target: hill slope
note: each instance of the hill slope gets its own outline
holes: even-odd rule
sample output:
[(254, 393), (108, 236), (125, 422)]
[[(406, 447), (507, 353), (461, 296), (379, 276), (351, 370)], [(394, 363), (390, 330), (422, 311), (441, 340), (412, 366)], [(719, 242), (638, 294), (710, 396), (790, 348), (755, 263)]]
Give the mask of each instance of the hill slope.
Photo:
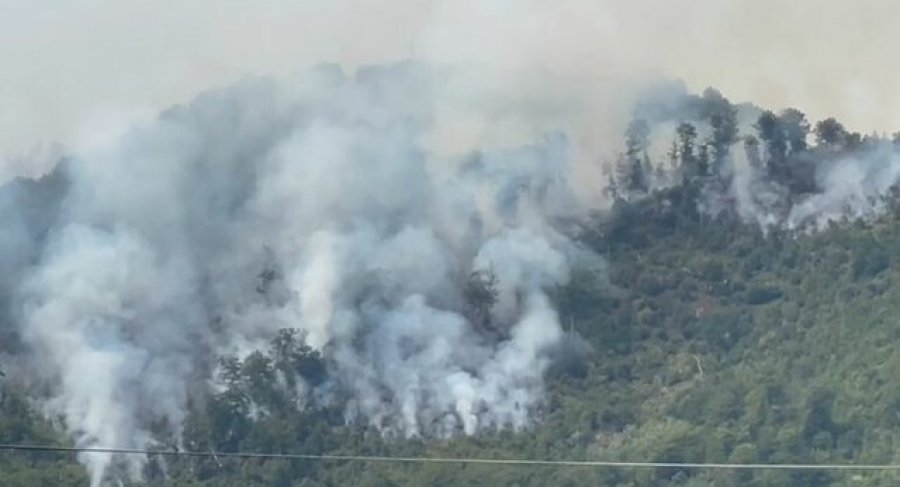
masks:
[[(362, 427), (345, 426), (339, 408), (302, 411), (277, 397), (277, 388), (266, 379), (279, 364), (276, 352), (252, 355), (236, 366), (231, 390), (209, 395), (207, 404), (197, 405), (185, 428), (185, 446), (203, 450), (291, 451), (358, 454), (686, 462), (766, 462), (893, 463), (900, 429), (900, 358), (892, 348), (900, 333), (897, 251), (900, 246), (900, 214), (892, 213), (871, 223), (849, 222), (812, 235), (769, 234), (734, 222), (710, 220), (695, 213), (669, 214), (657, 210), (653, 198), (619, 207), (612, 218), (589, 226), (583, 238), (611, 261), (608, 275), (581, 275), (555, 295), (573, 331), (588, 344), (576, 358), (557, 364), (548, 375), (548, 398), (539, 424), (521, 433), (506, 431), (450, 440), (386, 439)], [(444, 465), (400, 465), (196, 459), (176, 461), (166, 467), (170, 480), (164, 480), (162, 467), (152, 459), (147, 468), (148, 485), (432, 485), (582, 485), (589, 483), (648, 485), (748, 485), (845, 483), (850, 475), (813, 472), (725, 472), (604, 470)], [(0, 437), (4, 442), (47, 442), (54, 433), (28, 410), (11, 385), (5, 386)], [(5, 485), (36, 485), (37, 479), (72, 474), (63, 456), (48, 469), (43, 453), (24, 465), (21, 457), (2, 457)], [(318, 373), (322, 358), (297, 344), (292, 363), (308, 377)], [(854, 473), (859, 485), (889, 485), (897, 480), (888, 473)], [(269, 413), (249, 419), (241, 408), (244, 400), (269, 405)], [(654, 198), (672, 198), (671, 194), (660, 192)]]
[[(328, 70), (317, 75), (325, 87), (339, 86), (397, 116), (359, 120), (330, 89), (286, 110), (267, 81), (216, 92), (162, 115), (160, 124), (136, 132), (102, 168), (77, 157), (40, 181), (19, 180), (0, 189), (0, 271), (0, 363), (6, 370), (0, 404), (0, 443), (135, 445), (196, 451), (679, 462), (892, 463), (900, 424), (900, 360), (891, 348), (898, 335), (900, 218), (898, 137), (861, 136), (829, 118), (812, 126), (795, 108), (776, 113), (730, 102), (715, 90), (648, 97), (625, 132), (623, 151), (608, 168), (610, 209), (591, 216), (568, 191), (566, 138), (556, 134), (517, 149), (474, 151), (445, 162), (450, 180), (433, 180), (407, 117), (422, 70), (404, 66), (364, 71), (354, 79)], [(138, 485), (717, 485), (893, 485), (898, 479), (886, 472), (632, 470), (441, 464), (402, 464), (207, 458), (148, 458), (145, 463), (116, 456), (77, 458), (92, 467), (90, 479), (70, 454), (18, 453), (0, 457), (0, 485), (79, 485), (126, 482)], [(320, 157), (282, 157), (281, 138), (295, 132), (314, 149), (324, 139), (353, 166), (335, 170)], [(348, 139), (323, 137), (308, 120), (346, 117)], [(317, 180), (341, 179), (316, 207)], [(662, 161), (653, 145), (660, 137), (673, 144)], [(198, 138), (188, 151), (175, 142), (186, 133)], [(144, 211), (173, 193), (165, 212)], [(320, 223), (351, 233), (322, 236)], [(334, 259), (354, 272), (335, 278)], [(311, 186), (282, 186), (284, 178)], [(272, 116), (253, 116), (261, 106)]]

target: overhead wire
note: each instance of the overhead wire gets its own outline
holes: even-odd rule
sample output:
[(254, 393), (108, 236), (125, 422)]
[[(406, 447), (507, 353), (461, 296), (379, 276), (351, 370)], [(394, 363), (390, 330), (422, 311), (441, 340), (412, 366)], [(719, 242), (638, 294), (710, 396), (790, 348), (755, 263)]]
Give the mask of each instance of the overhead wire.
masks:
[(381, 463), (428, 463), (451, 464), (478, 464), (512, 466), (577, 467), (602, 468), (667, 468), (701, 470), (841, 470), (849, 471), (900, 470), (900, 464), (812, 464), (790, 463), (713, 463), (691, 462), (664, 462), (565, 460), (508, 459), (496, 458), (411, 456), (384, 456), (362, 455), (283, 453), (202, 451), (189, 451), (174, 449), (139, 449), (96, 447), (76, 447), (45, 445), (0, 444), (0, 451), (60, 452), (65, 453), (97, 453), (178, 457), (204, 457), (218, 459), (228, 458), (333, 461)]

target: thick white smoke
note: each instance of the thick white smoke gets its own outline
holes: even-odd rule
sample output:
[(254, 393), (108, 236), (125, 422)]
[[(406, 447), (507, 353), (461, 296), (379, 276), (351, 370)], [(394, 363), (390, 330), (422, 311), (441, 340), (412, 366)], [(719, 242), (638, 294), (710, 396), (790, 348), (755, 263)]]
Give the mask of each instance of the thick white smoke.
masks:
[(844, 219), (869, 218), (881, 214), (886, 210), (885, 199), (900, 180), (900, 155), (891, 143), (885, 142), (871, 150), (830, 161), (818, 171), (817, 178), (822, 191), (805, 199), (792, 207), (786, 223), (791, 228), (822, 228), (830, 222)]
[[(900, 180), (900, 146), (893, 140), (871, 136), (861, 137), (859, 144), (811, 145), (815, 134), (807, 133), (805, 142), (811, 146), (799, 154), (791, 153), (783, 163), (794, 178), (803, 181), (802, 189), (790, 188), (791, 181), (773, 175), (765, 142), (761, 141), (757, 122), (764, 109), (749, 103), (730, 105), (734, 112), (737, 135), (713, 175), (694, 181), (702, 191), (698, 209), (710, 217), (735, 214), (744, 223), (758, 226), (762, 230), (810, 231), (821, 230), (833, 222), (849, 219), (870, 219), (887, 211), (887, 202)], [(690, 123), (696, 131), (695, 146), (712, 143), (713, 129), (708, 114), (711, 103), (724, 99), (718, 92), (710, 88), (701, 95), (690, 95), (683, 83), (664, 80), (656, 84), (649, 84), (642, 94), (638, 95), (634, 113), (635, 117), (649, 122), (650, 130), (648, 153), (655, 163), (671, 165), (673, 141), (677, 141), (676, 127), (683, 122)], [(684, 183), (678, 168), (661, 175), (650, 174), (650, 189), (660, 189)], [(756, 138), (756, 145), (749, 148), (743, 143), (748, 135)]]
[[(577, 216), (580, 210), (570, 184), (570, 146), (564, 134), (550, 133), (517, 147), (444, 155), (429, 150), (446, 80), (418, 64), (368, 68), (352, 76), (325, 66), (291, 81), (251, 80), (201, 96), (187, 106), (170, 109), (153, 123), (136, 127), (107, 149), (74, 157), (64, 169), (70, 185), (45, 232), (28, 241), (30, 260), (16, 256), (22, 276), (13, 294), (18, 332), (52, 397), (47, 408), (63, 415), (78, 444), (140, 448), (151, 438), (148, 421), (161, 418), (176, 426), (183, 419), (190, 389), (207, 379), (216, 353), (245, 353), (268, 341), (280, 327), (300, 328), (330, 362), (332, 384), (349, 392), (347, 420), (371, 424), (388, 433), (406, 435), (471, 434), (484, 429), (527, 426), (541, 400), (542, 376), (563, 333), (545, 290), (564, 283), (582, 251), (554, 227), (555, 218)], [(463, 287), (473, 270), (494, 273), (499, 286), (489, 333), (467, 318)], [(94, 486), (100, 484), (113, 458), (109, 455), (85, 455)], [(259, 276), (268, 270), (278, 277), (262, 286)]]
[(892, 190), (900, 181), (900, 154), (891, 142), (883, 141), (872, 147), (839, 156), (820, 155), (816, 161), (815, 176), (817, 191), (809, 194), (791, 194), (788, 188), (767, 176), (762, 168), (753, 167), (742, 159), (732, 177), (728, 196), (733, 200), (735, 210), (743, 222), (758, 225), (762, 230), (781, 229), (792, 231), (812, 231), (824, 229), (831, 223), (844, 220), (869, 219), (879, 216), (887, 210), (887, 200), (891, 195)]

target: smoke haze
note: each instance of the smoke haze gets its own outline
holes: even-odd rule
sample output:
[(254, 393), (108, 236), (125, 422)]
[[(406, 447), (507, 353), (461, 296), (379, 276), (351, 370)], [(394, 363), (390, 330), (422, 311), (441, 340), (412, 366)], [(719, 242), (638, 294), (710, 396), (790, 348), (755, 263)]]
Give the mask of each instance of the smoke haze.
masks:
[[(714, 85), (737, 101), (750, 100), (765, 106), (800, 106), (815, 120), (834, 115), (858, 131), (900, 128), (900, 96), (892, 87), (898, 73), (884, 59), (890, 59), (897, 41), (893, 21), (900, 13), (896, 2), (873, 0), (858, 2), (818, 1), (813, 9), (802, 3), (738, 0), (599, 2), (572, 0), (553, 2), (492, 0), (487, 2), (395, 1), (268, 2), (252, 9), (242, 2), (116, 2), (105, 0), (30, 3), (2, 0), (0, 8), (0, 178), (45, 172), (56, 157), (55, 141), (71, 150), (108, 141), (136, 120), (150, 120), (159, 109), (191, 99), (198, 92), (248, 74), (285, 74), (321, 62), (338, 62), (350, 67), (415, 57), (433, 63), (477, 63), (507, 73), (513, 68), (544, 69), (564, 78), (584, 80), (581, 93), (599, 92), (595, 79), (630, 79), (648, 73), (684, 79), (693, 90)], [(496, 75), (511, 90), (528, 78)], [(602, 126), (592, 131), (594, 137), (617, 135), (616, 128), (604, 132)]]
[[(62, 415), (77, 445), (134, 448), (150, 442), (149, 420), (180, 424), (193, 390), (211, 386), (217, 355), (250, 353), (284, 328), (299, 328), (329, 362), (329, 387), (347, 392), (346, 421), (370, 425), (385, 434), (441, 436), (528, 426), (541, 404), (544, 374), (564, 336), (549, 291), (567, 283), (573, 269), (601, 269), (604, 264), (561, 230), (562, 224), (606, 205), (599, 159), (617, 152), (635, 99), (646, 82), (660, 75), (681, 78), (693, 89), (715, 84), (734, 99), (804, 108), (813, 120), (834, 114), (856, 129), (900, 127), (893, 70), (885, 60), (895, 44), (890, 36), (900, 7), (892, 2), (819, 2), (814, 16), (799, 4), (751, 1), (521, 2), (274, 2), (252, 9), (240, 2), (75, 2), (50, 6), (0, 0), (0, 180), (46, 174), (64, 153), (68, 159), (40, 182), (16, 179), (0, 191), (0, 271), (11, 278), (0, 284), (1, 325), (11, 370), (27, 370), (44, 395), (46, 411)], [(823, 169), (818, 178), (823, 190), (776, 218), (754, 201), (762, 192), (752, 171), (736, 171), (732, 187), (744, 218), (762, 224), (819, 225), (839, 215), (877, 212), (876, 200), (900, 177), (896, 155), (889, 151)], [(483, 320), (475, 320), (465, 290), (473, 274), (496, 276), (496, 297)], [(99, 486), (115, 458), (94, 453), (82, 458)], [(138, 476), (140, 459), (125, 465)]]
[[(162, 419), (175, 426), (184, 419), (190, 391), (210, 380), (215, 356), (247, 353), (268, 343), (280, 328), (298, 328), (331, 363), (329, 388), (348, 392), (347, 421), (372, 425), (386, 434), (441, 436), (528, 425), (541, 401), (542, 377), (563, 335), (546, 291), (567, 283), (571, 267), (592, 268), (601, 263), (556, 229), (554, 222), (584, 214), (571, 182), (569, 139), (559, 132), (547, 132), (528, 144), (445, 155), (427, 151), (422, 141), (433, 140), (442, 104), (452, 94), (454, 71), (407, 63), (361, 69), (353, 76), (327, 65), (287, 80), (251, 79), (205, 94), (129, 131), (105, 148), (74, 155), (51, 176), (67, 181), (43, 201), (30, 202), (46, 216), (24, 221), (21, 201), (11, 197), (0, 216), (5, 228), (4, 262), (15, 279), (9, 297), (13, 327), (24, 349), (15, 358), (48, 393), (47, 412), (61, 414), (79, 446), (141, 447), (151, 440), (149, 421)], [(496, 300), (487, 303), (488, 321), (473, 322), (464, 290), (478, 271), (496, 276)], [(101, 483), (112, 456), (84, 455), (96, 485)], [(140, 461), (128, 464), (136, 476)], [(481, 94), (501, 101), (499, 94)]]

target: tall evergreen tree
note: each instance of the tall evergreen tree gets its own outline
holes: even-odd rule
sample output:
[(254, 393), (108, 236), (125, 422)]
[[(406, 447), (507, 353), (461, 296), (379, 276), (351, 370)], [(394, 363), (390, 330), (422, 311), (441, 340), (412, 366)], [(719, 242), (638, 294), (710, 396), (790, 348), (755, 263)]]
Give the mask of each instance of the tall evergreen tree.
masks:
[(810, 125), (805, 114), (798, 110), (793, 108), (789, 108), (782, 111), (779, 117), (780, 122), (785, 135), (786, 142), (791, 154), (797, 154), (807, 150), (807, 138), (810, 132)]
[(816, 123), (814, 131), (817, 146), (828, 149), (833, 150), (837, 149), (845, 145), (849, 134), (842, 124), (833, 117), (829, 117)]
[(689, 182), (698, 176), (700, 172), (697, 166), (697, 157), (695, 153), (695, 146), (697, 134), (696, 128), (690, 122), (681, 122), (676, 129), (677, 150), (679, 159), (679, 166), (684, 182)]
[(760, 140), (764, 144), (766, 151), (767, 161), (769, 165), (781, 165), (784, 161), (787, 151), (787, 142), (781, 119), (770, 111), (765, 111), (758, 119), (755, 126)]
[(758, 168), (762, 167), (762, 162), (760, 152), (760, 144), (758, 139), (752, 135), (747, 135), (743, 140), (744, 149), (748, 161), (751, 167)]

